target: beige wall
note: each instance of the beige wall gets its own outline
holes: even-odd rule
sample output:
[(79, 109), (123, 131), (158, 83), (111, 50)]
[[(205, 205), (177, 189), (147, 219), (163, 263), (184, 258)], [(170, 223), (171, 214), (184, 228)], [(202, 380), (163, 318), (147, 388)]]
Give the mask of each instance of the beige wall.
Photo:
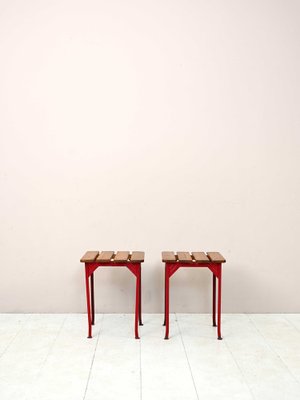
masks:
[[(300, 1), (220, 1), (161, 0), (151, 1), (8, 1), (0, 0), (0, 123), (1, 141), (0, 152), (1, 174), (0, 238), (1, 254), (0, 312), (81, 312), (85, 310), (83, 268), (78, 259), (86, 249), (145, 250), (146, 261), (143, 267), (144, 312), (161, 312), (163, 303), (163, 267), (160, 261), (160, 250), (219, 250), (229, 259), (224, 269), (224, 312), (300, 312), (299, 280), (300, 194), (299, 136)], [(172, 311), (209, 311), (211, 295), (209, 271), (180, 270), (172, 279)], [(133, 278), (127, 270), (99, 270), (96, 277), (98, 311), (129, 312), (133, 310)]]

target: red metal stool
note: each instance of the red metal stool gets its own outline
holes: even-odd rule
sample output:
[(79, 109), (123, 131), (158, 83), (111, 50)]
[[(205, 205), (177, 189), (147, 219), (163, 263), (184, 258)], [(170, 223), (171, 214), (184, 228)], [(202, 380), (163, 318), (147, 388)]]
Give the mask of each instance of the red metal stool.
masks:
[[(207, 252), (207, 255), (203, 252), (192, 252), (191, 254), (188, 252), (177, 252), (177, 255), (172, 252), (162, 252), (162, 261), (165, 262), (165, 316), (164, 325), (166, 326), (165, 339), (169, 339), (169, 285), (170, 277), (181, 267), (189, 267), (193, 268), (198, 267), (207, 267), (213, 272), (213, 303), (212, 318), (213, 326), (217, 326), (217, 335), (219, 340), (222, 340), (221, 331), (221, 294), (222, 272), (222, 263), (227, 262), (219, 252)], [(218, 290), (217, 325), (216, 323), (216, 279), (218, 279)]]
[(136, 277), (136, 290), (135, 313), (135, 321), (134, 330), (136, 339), (139, 339), (138, 325), (142, 325), (141, 308), (141, 264), (144, 260), (144, 252), (136, 251), (131, 253), (128, 251), (120, 251), (116, 252), (110, 251), (87, 251), (81, 259), (80, 261), (85, 263), (86, 291), (88, 322), (88, 338), (92, 338), (92, 326), (95, 322), (95, 312), (94, 289), (94, 271), (99, 267), (127, 267)]

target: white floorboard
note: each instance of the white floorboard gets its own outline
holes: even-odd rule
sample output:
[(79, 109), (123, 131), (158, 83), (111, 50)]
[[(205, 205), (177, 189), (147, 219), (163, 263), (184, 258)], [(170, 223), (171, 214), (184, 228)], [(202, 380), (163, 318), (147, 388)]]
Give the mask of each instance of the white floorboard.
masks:
[(151, 314), (144, 317), (145, 324), (143, 327), (143, 336), (141, 342), (142, 387), (142, 396), (143, 400), (150, 400), (154, 399), (159, 400), (174, 399), (197, 400), (197, 394), (195, 389), (188, 362), (178, 329), (174, 314), (170, 315), (170, 323), (172, 327), (172, 332), (169, 340), (164, 340), (163, 315)]
[(32, 315), (24, 325), (20, 333), (16, 335), (3, 355), (0, 360), (0, 396), (1, 400), (12, 399), (16, 399), (21, 400), (29, 398), (39, 372), (45, 361), (57, 336), (63, 322), (65, 316), (61, 315)]
[(211, 327), (211, 316), (207, 314), (170, 314), (170, 340), (164, 340), (163, 316), (159, 314), (147, 314), (143, 316), (144, 326), (140, 327), (141, 340), (135, 340), (133, 332), (134, 315), (111, 314), (97, 315), (92, 339), (87, 339), (87, 316), (80, 314), (61, 315), (57, 314), (28, 315), (20, 314), (0, 314), (0, 400), (114, 400), (119, 399), (142, 400), (198, 400), (231, 399), (242, 400), (300, 400), (300, 314), (223, 314), (223, 341), (216, 340), (216, 328)]
[(259, 332), (262, 334), (268, 344), (280, 359), (297, 382), (300, 383), (300, 332), (282, 315), (251, 315), (250, 318)]
[[(252, 317), (245, 315), (226, 315), (224, 318), (224, 328), (227, 333), (224, 339), (239, 367), (249, 388), (255, 399), (265, 400), (272, 399), (297, 399), (299, 396), (299, 386), (285, 365), (268, 343), (266, 339), (256, 327), (253, 323)], [(275, 318), (273, 328), (276, 329)]]
[(13, 341), (21, 331), (23, 327), (25, 322), (31, 317), (27, 314), (0, 314), (0, 359)]
[(88, 384), (85, 400), (113, 400), (117, 399), (130, 400), (136, 400), (140, 399), (141, 388), (140, 375), (140, 341), (135, 339), (133, 335), (133, 330), (134, 320), (133, 315), (123, 315), (113, 314), (111, 315), (104, 315), (101, 332), (98, 338), (98, 344)]
[[(178, 321), (182, 338), (191, 367), (192, 374), (195, 382), (199, 398), (208, 400), (215, 399), (228, 399), (251, 400), (253, 397), (243, 377), (242, 373), (224, 340), (217, 340), (216, 329), (212, 326), (211, 315), (178, 314)], [(223, 336), (226, 336), (226, 326), (223, 326)], [(225, 315), (223, 321), (225, 325)]]
[(94, 339), (87, 339), (86, 319), (86, 315), (67, 315), (61, 330), (53, 345), (49, 354), (32, 388), (30, 395), (27, 400), (80, 400), (84, 398), (86, 388), (94, 354), (96, 349), (97, 341), (97, 337), (101, 323), (102, 316), (96, 315), (98, 321)]

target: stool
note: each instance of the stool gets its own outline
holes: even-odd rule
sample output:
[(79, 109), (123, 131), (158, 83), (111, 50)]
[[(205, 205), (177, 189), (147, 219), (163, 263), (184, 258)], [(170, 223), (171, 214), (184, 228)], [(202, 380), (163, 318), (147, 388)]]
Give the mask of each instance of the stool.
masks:
[(120, 251), (116, 252), (110, 251), (87, 251), (80, 260), (81, 262), (85, 263), (86, 294), (88, 321), (88, 338), (92, 338), (92, 326), (95, 322), (95, 312), (94, 289), (94, 271), (99, 267), (127, 267), (136, 277), (136, 289), (135, 312), (135, 321), (134, 328), (135, 338), (139, 340), (138, 325), (142, 325), (141, 308), (141, 264), (144, 260), (144, 252), (134, 251), (131, 253), (128, 251)]
[[(170, 277), (181, 267), (189, 267), (193, 268), (200, 267), (207, 267), (212, 271), (213, 277), (213, 297), (212, 318), (213, 326), (217, 326), (217, 336), (220, 341), (222, 339), (221, 332), (221, 294), (222, 272), (222, 263), (227, 262), (219, 252), (207, 252), (207, 255), (203, 252), (177, 252), (177, 254), (167, 251), (169, 252), (162, 252), (162, 260), (165, 264), (165, 313), (164, 326), (166, 327), (165, 334), (165, 339), (169, 339), (169, 285)], [(216, 323), (216, 279), (218, 279), (218, 288), (217, 325)]]

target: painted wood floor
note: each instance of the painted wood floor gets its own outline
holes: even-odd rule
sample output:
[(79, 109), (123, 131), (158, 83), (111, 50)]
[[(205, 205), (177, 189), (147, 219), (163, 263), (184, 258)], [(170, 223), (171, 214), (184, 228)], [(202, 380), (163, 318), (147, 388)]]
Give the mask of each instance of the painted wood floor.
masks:
[(217, 341), (215, 329), (211, 325), (211, 317), (207, 314), (171, 314), (170, 340), (164, 341), (163, 316), (158, 314), (144, 314), (144, 326), (140, 327), (141, 340), (133, 339), (133, 315), (115, 314), (97, 314), (93, 339), (86, 339), (87, 327), (86, 314), (0, 314), (0, 400), (110, 400), (125, 399), (136, 400), (180, 400), (215, 399), (246, 400), (250, 399), (273, 400), (300, 400), (300, 314), (223, 314), (223, 341)]

